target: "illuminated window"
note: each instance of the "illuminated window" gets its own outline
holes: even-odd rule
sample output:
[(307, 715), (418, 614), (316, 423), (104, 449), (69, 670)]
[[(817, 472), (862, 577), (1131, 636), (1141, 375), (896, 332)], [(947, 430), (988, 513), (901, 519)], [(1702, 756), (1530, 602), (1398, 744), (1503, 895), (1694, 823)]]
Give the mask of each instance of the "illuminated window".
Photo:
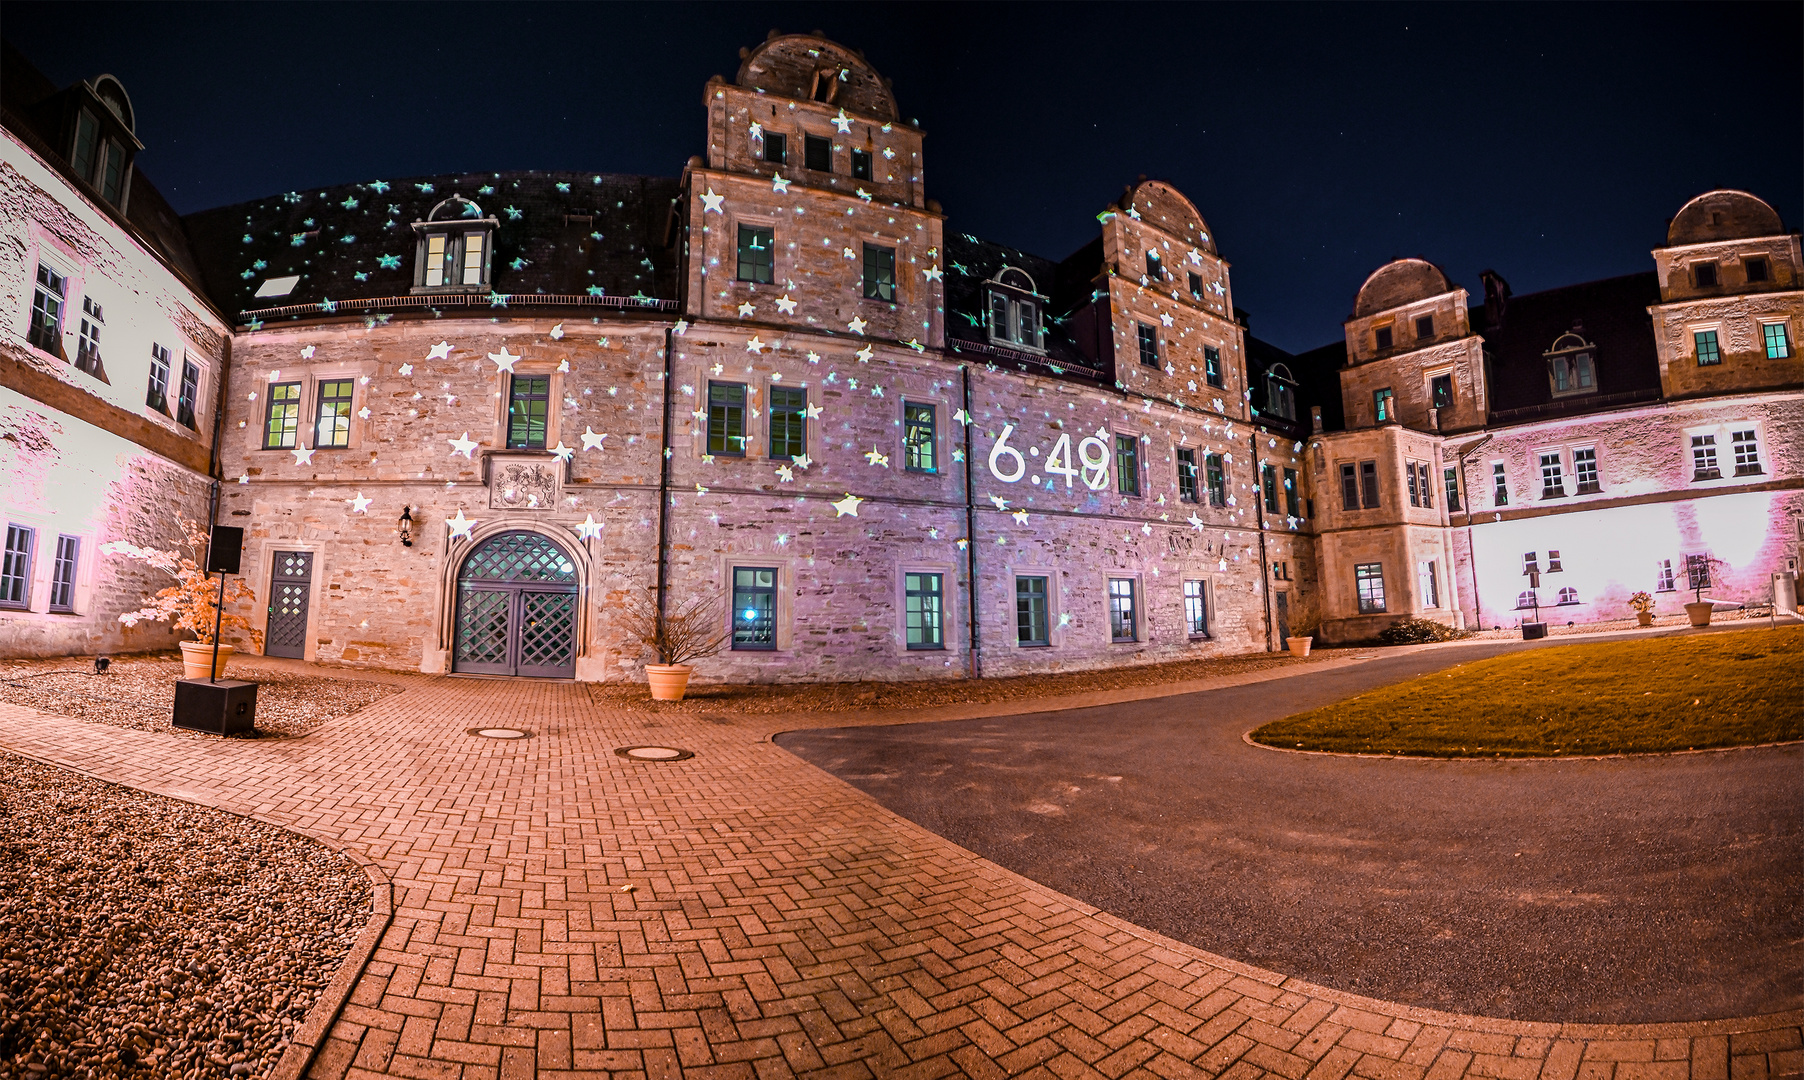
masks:
[(540, 449), (546, 447), (550, 382), (549, 376), (534, 376), (512, 375), (510, 381), (507, 446), (511, 449)]
[(1561, 454), (1557, 451), (1538, 454), (1538, 460), (1542, 486), (1541, 498), (1545, 499), (1562, 497), (1566, 494), (1564, 487)]
[(1663, 592), (1675, 591), (1675, 576), (1673, 567), (1670, 559), (1656, 561), (1656, 592)]
[(1380, 507), (1380, 496), (1377, 470), (1375, 461), (1366, 461), (1361, 463), (1360, 469), (1361, 473), (1362, 506), (1368, 509)]
[(1732, 445), (1736, 476), (1760, 475), (1762, 471), (1756, 430), (1745, 430), (1732, 432)]
[(1374, 333), (1376, 350), (1381, 351), (1390, 349), (1393, 344), (1393, 335), (1391, 327), (1378, 327)]
[(492, 234), (498, 223), (494, 218), (484, 216), (476, 203), (459, 195), (452, 195), (434, 206), (425, 219), (412, 224), (416, 237), (416, 262), (413, 289), (415, 293), (443, 290), (472, 291), (489, 286)]
[(1430, 383), (1430, 395), (1432, 407), (1439, 409), (1450, 408), (1453, 403), (1453, 384), (1452, 377), (1449, 373), (1433, 376)]
[(1718, 283), (1717, 264), (1712, 261), (1704, 261), (1692, 264), (1694, 284), (1698, 287), (1715, 287)]
[(1140, 488), (1138, 474), (1138, 439), (1132, 435), (1115, 435), (1115, 465), (1117, 476), (1118, 492), (1123, 495), (1140, 495)]
[(1493, 499), (1494, 506), (1505, 506), (1509, 503), (1506, 467), (1501, 461), (1492, 463)]
[(1746, 281), (1750, 283), (1761, 283), (1769, 280), (1769, 267), (1766, 258), (1750, 256), (1743, 260), (1744, 273)]
[(926, 573), (905, 573), (906, 628), (906, 648), (911, 649), (943, 649), (943, 614), (942, 575)]
[(1189, 290), (1194, 299), (1199, 300), (1203, 299), (1204, 284), (1201, 275), (1192, 271), (1187, 273)]
[(1156, 252), (1148, 250), (1145, 257), (1146, 267), (1146, 276), (1153, 281), (1163, 281), (1166, 276), (1161, 258)]
[(1452, 466), (1448, 466), (1443, 468), (1443, 478), (1448, 510), (1457, 510), (1461, 509), (1459, 497), (1459, 480), (1458, 469)]
[(906, 470), (912, 472), (937, 473), (936, 445), (936, 407), (931, 404), (911, 403), (904, 403), (904, 456)]
[(1341, 486), (1342, 492), (1343, 510), (1351, 511), (1359, 508), (1359, 490), (1355, 466), (1350, 463), (1340, 465)]
[(823, 136), (806, 135), (804, 139), (805, 159), (805, 167), (810, 170), (824, 172), (831, 172), (831, 140)]
[(1691, 448), (1694, 470), (1694, 481), (1699, 481), (1719, 479), (1721, 475), (1718, 465), (1714, 434), (1691, 435)]
[(1043, 576), (1017, 576), (1016, 584), (1017, 644), (1023, 646), (1043, 646), (1049, 644), (1048, 579)]
[(773, 387), (768, 390), (769, 443), (768, 454), (773, 459), (790, 461), (806, 453), (806, 418), (807, 394), (805, 389), (798, 387)]
[(1203, 351), (1205, 363), (1205, 375), (1208, 385), (1218, 388), (1225, 387), (1222, 369), (1220, 350), (1214, 346), (1205, 346)]
[(1701, 330), (1693, 333), (1698, 366), (1720, 365), (1721, 361), (1717, 330)]
[[(354, 381), (348, 378), (319, 381), (314, 448), (342, 448), (348, 446)], [(517, 401), (521, 381), (517, 376), (514, 380)], [(542, 432), (538, 445), (544, 445)]]
[(73, 613), (74, 590), (80, 543), (79, 538), (63, 535), (58, 537), (53, 566), (49, 607), (50, 612)]
[(1791, 354), (1786, 325), (1782, 323), (1763, 324), (1763, 340), (1767, 359), (1788, 358)]
[(1225, 472), (1222, 455), (1208, 453), (1205, 457), (1205, 477), (1209, 494), (1209, 504), (1214, 507), (1226, 507), (1226, 491)]
[(738, 228), (737, 280), (763, 283), (771, 283), (773, 273), (773, 229), (741, 224)]
[(177, 421), (191, 429), (196, 427), (196, 416), (200, 382), (200, 369), (192, 360), (185, 355), (183, 361), (177, 408)]
[(773, 568), (735, 567), (733, 573), (732, 619), (732, 650), (771, 650), (775, 648), (774, 624), (775, 620), (777, 570)]
[(1294, 386), (1286, 366), (1281, 364), (1275, 364), (1266, 372), (1266, 410), (1272, 414), (1287, 420), (1296, 420), (1296, 410)]
[(763, 161), (780, 164), (786, 162), (786, 138), (785, 134), (765, 132), (763, 140)]
[(1112, 642), (1132, 642), (1137, 640), (1137, 615), (1135, 603), (1134, 579), (1112, 578), (1108, 581), (1109, 595), (1111, 635)]
[(1601, 490), (1600, 485), (1595, 448), (1576, 448), (1573, 452), (1573, 465), (1578, 494), (1594, 494)]
[(895, 249), (866, 242), (863, 246), (863, 298), (895, 302)]
[(0, 560), (0, 607), (25, 608), (29, 606), (29, 586), (35, 529), (10, 523), (7, 527), (4, 553)]
[(1298, 487), (1298, 470), (1286, 468), (1283, 472), (1284, 480), (1284, 488), (1287, 516), (1294, 518), (1303, 518)]
[(989, 303), (989, 335), (992, 342), (1040, 351), (1042, 345), (1042, 324), (1034, 282), (1025, 272), (1013, 267), (1004, 267), (988, 285)]
[(1356, 564), (1356, 584), (1360, 614), (1370, 614), (1386, 612), (1386, 603), (1382, 567), (1380, 563)]
[(715, 455), (743, 456), (746, 451), (745, 420), (746, 416), (746, 386), (739, 384), (710, 382), (708, 389), (708, 412), (707, 453)]
[(1279, 500), (1276, 469), (1273, 465), (1266, 463), (1261, 466), (1261, 480), (1265, 512), (1276, 515), (1279, 511)]
[(1138, 348), (1139, 360), (1142, 365), (1156, 368), (1160, 366), (1159, 359), (1157, 331), (1151, 326), (1143, 323), (1138, 325)]
[(1395, 411), (1394, 394), (1391, 388), (1385, 388), (1374, 391), (1374, 422), (1380, 424), (1395, 421)]
[(1418, 566), (1418, 585), (1424, 607), (1432, 609), (1440, 607), (1438, 592), (1438, 579), (1436, 561), (1421, 561)]
[(40, 261), (38, 265), (27, 339), (30, 344), (59, 358), (63, 358), (62, 331), (65, 308), (66, 277)]
[(855, 149), (850, 152), (851, 166), (851, 174), (854, 179), (872, 180), (872, 156), (870, 151), (866, 150)]
[(104, 322), (102, 306), (86, 295), (83, 299), (83, 310), (79, 325), (78, 348), (75, 367), (105, 382), (106, 378), (100, 352), (100, 335)]
[(300, 409), (301, 383), (271, 384), (268, 388), (267, 413), (263, 449), (292, 449), (295, 445)]
[(1208, 637), (1207, 614), (1203, 580), (1186, 580), (1183, 584), (1183, 593), (1186, 624), (1190, 637)]
[(1199, 502), (1200, 496), (1195, 450), (1191, 449), (1178, 449), (1176, 453), (1179, 496), (1181, 502), (1194, 503)]
[(171, 370), (171, 357), (168, 348), (153, 343), (151, 347), (151, 360), (146, 403), (151, 408), (164, 413), (168, 413), (167, 396)]
[(1426, 340), (1434, 337), (1434, 320), (1432, 314), (1417, 317), (1415, 321), (1416, 334), (1417, 340)]

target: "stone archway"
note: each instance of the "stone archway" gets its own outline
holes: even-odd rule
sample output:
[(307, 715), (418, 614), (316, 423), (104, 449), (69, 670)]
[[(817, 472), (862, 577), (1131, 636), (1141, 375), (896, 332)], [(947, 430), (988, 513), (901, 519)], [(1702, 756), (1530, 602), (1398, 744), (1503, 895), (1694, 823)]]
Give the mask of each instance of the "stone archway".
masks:
[(579, 581), (576, 559), (553, 539), (533, 531), (511, 530), (492, 535), (474, 546), (462, 562), (456, 578), (451, 667), (454, 672), (553, 678), (574, 678), (578, 645), (579, 617)]

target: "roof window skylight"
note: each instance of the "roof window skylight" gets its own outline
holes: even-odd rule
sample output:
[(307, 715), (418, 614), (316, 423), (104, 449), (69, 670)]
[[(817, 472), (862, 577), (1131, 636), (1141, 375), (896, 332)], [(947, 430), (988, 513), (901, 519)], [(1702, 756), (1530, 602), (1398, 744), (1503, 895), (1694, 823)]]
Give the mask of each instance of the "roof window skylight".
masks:
[(292, 293), (300, 279), (299, 275), (267, 278), (254, 294), (254, 298), (276, 298), (285, 297)]

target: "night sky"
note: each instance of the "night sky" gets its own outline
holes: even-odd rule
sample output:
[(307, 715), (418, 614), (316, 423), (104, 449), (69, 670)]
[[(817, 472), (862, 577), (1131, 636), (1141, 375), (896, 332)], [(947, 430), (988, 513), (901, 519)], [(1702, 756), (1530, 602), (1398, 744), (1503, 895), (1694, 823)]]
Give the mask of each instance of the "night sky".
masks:
[(1479, 270), (1495, 267), (1520, 293), (1653, 268), (1648, 252), (1685, 199), (1714, 186), (1745, 188), (1770, 202), (1796, 230), (1804, 192), (1804, 5), (1169, 5), (405, 4), (108, 5), (11, 2), (2, 7), (4, 34), (60, 86), (105, 71), (120, 77), (138, 112), (139, 165), (182, 213), (313, 186), (445, 172), (529, 168), (676, 175), (689, 155), (704, 152), (703, 82), (735, 75), (739, 50), (771, 30), (824, 33), (860, 50), (892, 82), (902, 112), (925, 128), (927, 185), (956, 229), (1056, 259), (1095, 236), (1095, 214), (1140, 174), (1172, 181), (1196, 202), (1233, 267), (1235, 298), (1259, 336), (1295, 351), (1336, 340), (1361, 280), (1391, 256), (1424, 255), (1480, 297)]

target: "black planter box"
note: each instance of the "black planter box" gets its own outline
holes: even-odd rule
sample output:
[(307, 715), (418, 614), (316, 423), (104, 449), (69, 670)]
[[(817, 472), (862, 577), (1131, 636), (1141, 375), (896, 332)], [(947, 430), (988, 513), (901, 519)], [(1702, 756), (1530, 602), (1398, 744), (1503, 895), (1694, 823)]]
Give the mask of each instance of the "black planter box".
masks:
[(1521, 623), (1522, 636), (1523, 640), (1533, 640), (1547, 637), (1547, 624), (1542, 622)]
[(243, 734), (253, 732), (257, 683), (238, 680), (177, 680), (172, 727), (224, 735)]

